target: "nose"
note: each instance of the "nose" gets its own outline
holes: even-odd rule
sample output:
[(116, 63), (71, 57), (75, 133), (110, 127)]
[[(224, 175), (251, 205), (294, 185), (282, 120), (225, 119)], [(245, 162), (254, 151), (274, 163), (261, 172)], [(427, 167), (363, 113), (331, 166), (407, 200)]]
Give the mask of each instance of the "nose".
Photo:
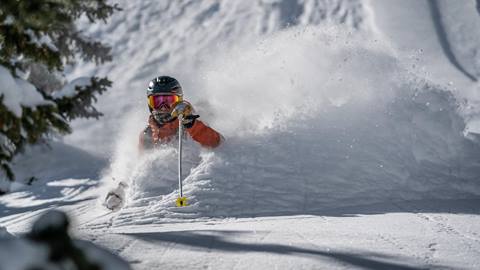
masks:
[(163, 102), (165, 103), (161, 103), (158, 109), (158, 110), (163, 111), (169, 111), (170, 109), (170, 107), (167, 103)]

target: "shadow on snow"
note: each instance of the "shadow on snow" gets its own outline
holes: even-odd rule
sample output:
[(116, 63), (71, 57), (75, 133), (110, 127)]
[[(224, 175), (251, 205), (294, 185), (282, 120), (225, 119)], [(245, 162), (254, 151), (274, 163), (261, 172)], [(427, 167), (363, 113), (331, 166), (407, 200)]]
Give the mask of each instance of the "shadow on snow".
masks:
[(291, 256), (306, 256), (315, 258), (321, 260), (332, 260), (352, 266), (373, 269), (409, 270), (418, 269), (438, 268), (443, 266), (435, 265), (417, 265), (406, 258), (373, 252), (346, 252), (330, 250), (320, 247), (316, 249), (297, 247), (289, 245), (254, 243), (240, 243), (226, 239), (230, 236), (248, 234), (253, 232), (245, 231), (235, 231), (209, 230), (205, 231), (189, 230), (187, 231), (148, 233), (128, 233), (123, 235), (131, 236), (149, 242), (162, 242), (173, 243), (190, 247), (223, 252), (246, 252), (269, 253)]

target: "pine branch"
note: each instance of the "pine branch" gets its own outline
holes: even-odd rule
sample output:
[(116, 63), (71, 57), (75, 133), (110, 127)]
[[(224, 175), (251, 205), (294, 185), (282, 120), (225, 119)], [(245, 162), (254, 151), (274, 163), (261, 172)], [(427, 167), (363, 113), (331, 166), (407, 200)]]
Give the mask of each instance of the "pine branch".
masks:
[[(66, 134), (72, 132), (68, 121), (77, 118), (99, 118), (102, 114), (93, 106), (97, 99), (95, 95), (101, 95), (113, 83), (107, 78), (92, 77), (90, 85), (76, 87), (75, 95), (56, 99), (52, 98), (51, 93), (54, 89), (59, 87), (63, 82), (57, 74), (64, 70), (65, 65), (74, 63), (77, 58), (87, 62), (93, 61), (97, 64), (112, 60), (110, 47), (85, 35), (76, 28), (75, 21), (84, 15), (92, 23), (99, 20), (104, 21), (115, 12), (121, 10), (117, 5), (110, 5), (104, 0), (31, 0), (27, 1), (13, 0), (0, 0), (0, 65), (6, 67), (15, 78), (19, 78), (19, 74), (27, 74), (30, 70), (34, 71), (30, 81), (47, 102), (43, 105), (25, 106), (21, 104), (22, 111), (21, 116), (15, 115), (4, 103), (4, 97), (0, 94), (0, 169), (8, 179), (13, 180), (15, 176), (9, 165), (15, 155), (22, 151), (27, 144), (36, 144), (51, 133)], [(8, 89), (9, 92), (17, 89)]]
[(86, 118), (93, 118), (98, 119), (102, 114), (92, 105), (96, 100), (95, 93), (100, 95), (107, 90), (107, 88), (111, 86), (112, 82), (106, 78), (91, 77), (91, 85), (80, 87), (78, 86), (75, 88), (77, 93), (72, 97), (62, 97), (64, 98), (53, 100), (56, 102), (59, 109), (59, 113), (66, 119), (71, 120), (81, 117)]

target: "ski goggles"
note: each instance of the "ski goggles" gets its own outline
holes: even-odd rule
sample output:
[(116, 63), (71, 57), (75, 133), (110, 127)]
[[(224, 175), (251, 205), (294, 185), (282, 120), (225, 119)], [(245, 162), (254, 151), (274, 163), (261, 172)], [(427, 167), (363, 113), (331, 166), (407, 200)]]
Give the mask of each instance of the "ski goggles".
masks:
[(152, 95), (148, 97), (148, 105), (153, 109), (157, 109), (161, 107), (163, 105), (167, 105), (170, 107), (181, 100), (180, 96), (174, 95)]

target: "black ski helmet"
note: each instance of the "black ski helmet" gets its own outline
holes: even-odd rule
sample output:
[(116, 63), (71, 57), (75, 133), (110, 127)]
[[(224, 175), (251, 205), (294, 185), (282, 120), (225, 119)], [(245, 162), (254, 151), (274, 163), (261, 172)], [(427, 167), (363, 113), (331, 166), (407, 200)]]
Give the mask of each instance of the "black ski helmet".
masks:
[(151, 80), (147, 89), (147, 96), (158, 94), (172, 95), (173, 94), (179, 96), (183, 96), (183, 92), (181, 87), (179, 83), (175, 78), (167, 76), (160, 76)]

